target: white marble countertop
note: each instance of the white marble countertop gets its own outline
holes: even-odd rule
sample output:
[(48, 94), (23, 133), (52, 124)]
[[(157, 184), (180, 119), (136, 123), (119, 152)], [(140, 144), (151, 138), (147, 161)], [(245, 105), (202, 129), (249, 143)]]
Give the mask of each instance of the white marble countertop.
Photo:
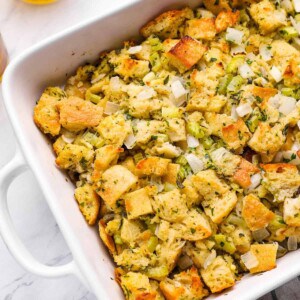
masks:
[[(60, 0), (54, 4), (46, 6), (33, 6), (23, 3), (19, 0), (0, 0), (0, 30), (6, 43), (8, 50), (11, 59), (33, 44), (68, 27), (95, 16), (104, 11), (112, 10), (125, 2), (132, 2), (128, 0)], [(28, 249), (42, 262), (51, 265), (57, 265), (65, 263), (71, 259), (71, 255), (56, 223), (47, 205), (32, 173), (28, 171), (16, 179), (9, 191), (9, 206), (17, 230)], [(0, 299), (11, 300), (25, 300), (29, 299), (40, 300), (72, 300), (95, 299), (76, 278), (71, 276), (59, 279), (46, 279), (30, 274), (17, 264), (0, 238)], [(0, 168), (13, 156), (15, 148), (15, 139), (3, 106), (0, 92)], [(277, 298), (273, 298), (271, 293), (262, 298), (266, 300), (270, 299), (296, 299), (298, 292), (292, 288), (299, 285), (298, 279), (296, 284), (282, 286), (282, 297), (277, 294)], [(292, 295), (288, 298), (283, 295)], [(293, 296), (295, 291), (295, 298)]]

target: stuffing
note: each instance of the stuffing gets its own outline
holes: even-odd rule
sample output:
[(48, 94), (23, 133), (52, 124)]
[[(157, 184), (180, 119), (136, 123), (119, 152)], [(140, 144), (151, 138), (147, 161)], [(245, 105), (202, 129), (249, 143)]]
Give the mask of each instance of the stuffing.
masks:
[(99, 223), (99, 233), (100, 237), (104, 244), (108, 249), (111, 254), (114, 255), (116, 254), (116, 249), (115, 244), (112, 237), (108, 234), (107, 234), (106, 229), (106, 225), (104, 221), (105, 220), (100, 220)]
[(276, 201), (283, 202), (285, 198), (291, 198), (298, 189), (300, 185), (300, 175), (298, 170), (296, 166), (291, 164), (283, 163), (277, 163), (275, 164), (265, 164), (261, 165), (261, 166), (265, 172), (263, 175), (263, 179), (262, 183), (265, 188), (274, 195)]
[(204, 287), (197, 270), (194, 266), (190, 269), (175, 275), (173, 279), (168, 278), (162, 281), (159, 286), (167, 300), (174, 300), (187, 299), (185, 300), (199, 299), (199, 300), (208, 295), (208, 291)]
[(212, 293), (216, 293), (221, 291), (234, 285), (235, 281), (234, 269), (234, 265), (232, 265), (225, 260), (223, 256), (217, 256), (212, 262), (206, 269), (201, 269), (201, 275), (203, 279), (205, 284), (208, 286)]
[(173, 118), (168, 120), (167, 131), (167, 133), (171, 142), (175, 142), (187, 140), (186, 139), (185, 120), (183, 119)]
[(149, 142), (153, 136), (157, 136), (160, 133), (166, 133), (167, 128), (167, 124), (165, 122), (156, 120), (152, 120), (148, 121), (144, 120), (141, 120), (137, 122), (136, 128), (136, 132), (135, 136), (137, 144), (145, 144)]
[(212, 134), (217, 136), (222, 137), (222, 128), (234, 123), (234, 120), (229, 116), (225, 114), (219, 114), (211, 112), (206, 112), (204, 115), (209, 128), (211, 129), (212, 133)]
[(167, 167), (167, 170), (165, 175), (163, 175), (162, 180), (165, 182), (175, 185), (177, 184), (178, 177), (178, 173), (180, 168), (180, 165), (179, 164), (169, 163)]
[(123, 217), (122, 224), (120, 234), (122, 241), (123, 242), (133, 247), (135, 244), (137, 239), (140, 235), (142, 232), (142, 228), (138, 221), (131, 220), (124, 218)]
[(143, 36), (147, 38), (152, 35), (156, 35), (161, 38), (175, 38), (178, 36), (178, 32), (179, 26), (181, 26), (186, 19), (191, 19), (193, 16), (193, 12), (190, 8), (186, 8), (181, 10), (173, 10), (163, 13), (142, 27), (140, 31)]
[(184, 73), (185, 71), (189, 69), (193, 66), (200, 60), (207, 48), (203, 44), (196, 40), (188, 36), (184, 36), (174, 47), (169, 50), (166, 54), (170, 61), (170, 64), (174, 66), (180, 73)]
[(233, 176), (233, 181), (237, 183), (244, 188), (248, 188), (251, 184), (251, 176), (259, 172), (259, 168), (257, 168), (257, 167), (246, 160), (242, 158), (238, 167), (234, 175)]
[[(199, 205), (200, 203), (203, 199), (202, 195), (201, 195), (193, 184), (191, 179), (185, 179), (182, 184), (183, 184), (183, 188), (181, 189), (181, 193), (185, 195), (187, 204), (189, 208), (190, 208), (196, 205)], [(194, 176), (193, 174), (192, 178)]]
[(98, 215), (100, 207), (100, 202), (99, 197), (94, 190), (94, 189), (91, 185), (87, 184), (84, 185), (75, 189), (75, 198), (79, 204), (79, 208), (86, 220), (89, 225), (94, 225), (96, 222)]
[(149, 66), (149, 61), (130, 59), (132, 58), (128, 58), (123, 60), (122, 60), (120, 64), (119, 63), (115, 69), (116, 73), (121, 76), (126, 80), (129, 78), (143, 78), (150, 71)]
[(273, 220), (275, 216), (275, 214), (271, 211), (260, 201), (258, 197), (253, 194), (250, 194), (245, 197), (244, 196), (243, 202), (242, 215), (246, 222), (248, 227), (253, 231), (261, 229), (266, 227), (269, 223), (269, 222)]
[(123, 198), (125, 202), (125, 206), (128, 217), (129, 220), (137, 218), (137, 217), (153, 213), (153, 211), (151, 201), (151, 197), (153, 193), (155, 190), (155, 188), (150, 186), (132, 192), (127, 194), (123, 196)]
[(142, 175), (150, 175), (163, 176), (167, 171), (168, 165), (170, 161), (171, 160), (158, 157), (148, 157), (146, 158), (141, 160), (137, 163), (136, 167)]
[(195, 39), (211, 40), (215, 37), (216, 33), (215, 22), (214, 18), (203, 18), (199, 19), (192, 19), (187, 21), (186, 24), (185, 32), (184, 32), (186, 36), (189, 36)]
[(137, 183), (137, 177), (124, 167), (119, 165), (115, 165), (106, 170), (102, 175), (98, 184), (99, 186), (96, 191), (101, 197), (104, 201), (107, 206), (112, 209), (116, 207), (116, 203), (119, 198), (132, 187)]
[(215, 26), (217, 33), (224, 31), (229, 27), (233, 27), (238, 21), (240, 16), (240, 12), (238, 11), (234, 12), (230, 11), (223, 11), (219, 13), (215, 21)]
[(210, 112), (220, 112), (222, 108), (223, 108), (227, 101), (226, 97), (222, 95), (208, 96), (204, 93), (194, 92), (191, 96), (188, 101), (187, 107), (187, 111), (191, 111)]
[(231, 9), (230, 4), (229, 6), (229, 1), (227, 0), (214, 1), (208, 0), (204, 0), (203, 2), (205, 7), (215, 15), (216, 15), (222, 11), (230, 11)]
[(255, 3), (251, 5), (249, 11), (251, 16), (256, 23), (257, 23), (262, 34), (266, 34), (270, 33), (274, 31), (279, 27), (286, 25), (286, 14), (285, 10), (281, 9), (276, 9), (273, 3), (272, 3), (268, 0), (264, 0), (257, 3)]
[(291, 226), (295, 227), (300, 226), (300, 196), (296, 197), (298, 198), (286, 198), (284, 202), (283, 211), (283, 215), (285, 223)]
[(257, 266), (250, 268), (250, 273), (252, 274), (270, 270), (276, 267), (276, 257), (278, 245), (277, 243), (272, 243), (274, 244), (252, 244), (250, 249), (250, 253), (255, 256), (258, 262)]

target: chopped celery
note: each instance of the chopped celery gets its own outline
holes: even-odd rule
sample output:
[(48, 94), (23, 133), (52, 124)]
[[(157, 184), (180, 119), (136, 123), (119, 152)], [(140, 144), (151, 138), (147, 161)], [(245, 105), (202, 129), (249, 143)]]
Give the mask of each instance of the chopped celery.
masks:
[(182, 180), (186, 178), (187, 174), (187, 173), (184, 167), (182, 165), (179, 170), (178, 175)]
[(243, 25), (243, 23), (248, 23), (250, 20), (250, 18), (246, 11), (246, 9), (242, 9), (241, 11), (240, 9), (240, 21)]
[(226, 73), (230, 73), (233, 74), (237, 72), (239, 66), (243, 64), (245, 59), (244, 56), (236, 55), (238, 56), (234, 56), (228, 64), (226, 68)]
[(101, 98), (99, 95), (91, 94), (90, 94), (87, 100), (93, 102), (94, 104), (98, 104), (100, 102)]
[(260, 112), (258, 108), (255, 108), (252, 113), (250, 118), (246, 121), (246, 124), (251, 132), (251, 133), (255, 133), (254, 132), (258, 126), (260, 121), (262, 117)]
[(178, 188), (176, 186), (167, 182), (164, 184), (164, 190), (167, 192), (174, 190), (176, 188)]
[(136, 164), (144, 158), (142, 153), (138, 152), (140, 153), (136, 153), (133, 157)]
[(182, 165), (183, 166), (187, 164), (188, 163), (186, 159), (182, 154), (181, 156), (180, 156), (176, 159), (176, 163)]
[(236, 75), (238, 76), (233, 77), (228, 86), (227, 87), (227, 92), (235, 93), (239, 91), (244, 82), (244, 80), (240, 75)]
[(150, 59), (150, 63), (152, 67), (152, 71), (156, 72), (159, 71), (162, 65), (161, 66), (161, 62), (159, 54), (157, 52), (153, 52), (152, 54), (151, 52)]
[(180, 118), (182, 114), (182, 110), (181, 112), (180, 108), (176, 107), (163, 107), (162, 110), (162, 117), (166, 119), (171, 118)]
[(149, 278), (157, 280), (161, 280), (165, 278), (169, 273), (168, 268), (166, 265), (162, 265), (160, 266), (147, 269), (145, 273)]
[(187, 131), (188, 133), (196, 138), (203, 138), (205, 135), (205, 129), (200, 125), (196, 122), (188, 122), (187, 125)]
[(160, 40), (158, 39), (160, 38), (154, 37), (150, 37), (149, 36), (148, 41), (151, 46), (151, 49), (154, 51), (158, 51), (163, 50), (163, 46)]
[(206, 150), (211, 148), (214, 142), (212, 138), (210, 137), (206, 137), (208, 138), (204, 138), (202, 141), (202, 144)]
[(286, 87), (281, 89), (281, 93), (285, 96), (292, 97), (296, 98), (296, 94), (294, 90), (294, 89)]
[(230, 254), (233, 254), (236, 250), (236, 248), (234, 244), (228, 240), (228, 239), (225, 235), (221, 234), (217, 234), (213, 236), (216, 243), (217, 248), (221, 249)]
[(105, 142), (103, 139), (96, 134), (92, 133), (88, 131), (84, 133), (82, 137), (84, 140), (93, 146), (97, 148), (99, 148), (103, 146)]
[(155, 251), (156, 247), (158, 244), (158, 238), (155, 236), (151, 236), (148, 241), (147, 243), (147, 247), (149, 251), (150, 253), (151, 251), (151, 253)]
[(225, 95), (226, 93), (228, 84), (230, 83), (233, 77), (233, 75), (232, 74), (228, 74), (226, 75), (220, 79), (219, 84), (217, 88), (217, 92), (220, 94)]
[(269, 223), (268, 228), (271, 231), (277, 231), (278, 229), (285, 228), (287, 226), (282, 217), (282, 216), (275, 214), (275, 216), (271, 222)]
[(124, 244), (123, 243), (122, 239), (121, 239), (120, 235), (116, 234), (114, 236), (114, 240), (115, 244), (120, 245)]
[(288, 27), (284, 27), (279, 30), (279, 32), (285, 39), (289, 40), (293, 38), (298, 37), (298, 33), (296, 29), (292, 26), (286, 26)]

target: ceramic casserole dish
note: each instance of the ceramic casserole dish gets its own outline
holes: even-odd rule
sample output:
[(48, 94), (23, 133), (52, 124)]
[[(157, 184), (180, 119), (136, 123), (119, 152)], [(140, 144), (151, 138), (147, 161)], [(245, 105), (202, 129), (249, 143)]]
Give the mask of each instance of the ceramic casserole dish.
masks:
[[(28, 50), (10, 64), (3, 78), (3, 92), (5, 105), (22, 151), (17, 151), (13, 159), (0, 172), (0, 228), (2, 236), (11, 252), (19, 263), (30, 272), (47, 277), (56, 277), (72, 274), (78, 276), (87, 287), (95, 294), (98, 299), (107, 300), (112, 299), (116, 300), (123, 299), (123, 293), (114, 279), (114, 264), (98, 236), (96, 229), (88, 226), (80, 212), (75, 201), (70, 201), (73, 197), (74, 189), (73, 184), (66, 179), (66, 174), (58, 169), (53, 162), (53, 153), (50, 144), (34, 124), (32, 117), (33, 108), (41, 93), (46, 86), (53, 85), (59, 85), (76, 70), (78, 66), (86, 62), (92, 62), (96, 60), (100, 51), (117, 47), (125, 40), (137, 36), (139, 28), (148, 21), (161, 12), (173, 8), (178, 8), (188, 5), (192, 7), (199, 5), (200, 1), (168, 0), (149, 0), (134, 2), (109, 15), (102, 16), (73, 28), (55, 36)], [(9, 214), (7, 204), (7, 190), (13, 179), (28, 168), (33, 171), (44, 193), (46, 199), (72, 253), (74, 260), (66, 265), (57, 267), (46, 266), (37, 261), (26, 249), (14, 230)], [(289, 253), (278, 261), (277, 268), (262, 274), (246, 276), (231, 289), (222, 294), (209, 297), (208, 299), (255, 299), (300, 274), (299, 250)]]

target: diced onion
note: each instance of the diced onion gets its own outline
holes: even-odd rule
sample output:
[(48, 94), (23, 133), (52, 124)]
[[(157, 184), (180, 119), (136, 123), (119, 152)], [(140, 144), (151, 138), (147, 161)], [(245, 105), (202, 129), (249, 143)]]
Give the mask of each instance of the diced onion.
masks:
[(177, 263), (180, 269), (184, 270), (188, 268), (193, 265), (193, 261), (192, 260), (189, 256), (185, 255), (181, 256), (183, 257), (180, 257)]
[(187, 135), (187, 143), (188, 147), (193, 148), (197, 148), (195, 147), (199, 146), (199, 140), (193, 136), (191, 135)]
[(300, 12), (300, 0), (293, 0), (293, 5), (296, 12)]
[(236, 44), (241, 44), (242, 42), (243, 37), (244, 33), (242, 31), (232, 28), (227, 28), (226, 39), (227, 41), (234, 42)]
[(136, 46), (134, 46), (129, 48), (128, 51), (129, 54), (134, 54), (138, 53), (142, 50), (142, 46), (140, 45)]
[(280, 104), (281, 99), (280, 98), (280, 94), (276, 94), (275, 96), (269, 98), (269, 99), (268, 103), (275, 108), (278, 108)]
[(290, 18), (292, 25), (296, 30), (300, 35), (300, 23), (299, 22), (295, 22), (297, 21), (291, 16)]
[(119, 105), (112, 102), (108, 101), (106, 104), (104, 111), (105, 114), (108, 115), (114, 114), (116, 112), (120, 109), (120, 106)]
[(286, 22), (286, 12), (283, 10), (275, 10), (273, 15), (276, 20), (283, 24), (287, 23)]
[(265, 239), (270, 236), (270, 234), (268, 230), (264, 228), (257, 230), (252, 232), (253, 238), (258, 242), (260, 242), (264, 240)]
[(300, 150), (300, 145), (297, 141), (295, 142), (294, 143), (291, 148), (292, 151), (296, 151)]
[(137, 95), (137, 99), (140, 100), (146, 100), (151, 98), (155, 96), (156, 96), (157, 93), (156, 92), (153, 88), (149, 87), (145, 86), (147, 87), (144, 87), (142, 91)]
[(231, 49), (230, 54), (233, 55), (244, 53), (246, 53), (245, 46), (243, 45), (235, 45), (237, 46), (233, 46)]
[(101, 75), (100, 73), (97, 77), (92, 80), (91, 81), (92, 85), (93, 84), (99, 81), (105, 77), (107, 75), (103, 73)]
[(246, 116), (244, 115), (250, 114), (253, 110), (250, 104), (248, 103), (240, 105), (236, 108), (236, 110), (237, 114), (241, 117)]
[(278, 245), (277, 254), (276, 253), (276, 258), (279, 258), (283, 256), (287, 253), (287, 249), (283, 247), (280, 245)]
[(254, 268), (254, 267), (258, 266), (259, 263), (255, 255), (250, 251), (246, 253), (242, 255), (241, 254), (241, 259), (247, 268), (248, 269)]
[(231, 118), (236, 121), (238, 120), (238, 115), (236, 111), (236, 106), (233, 105), (231, 109)]
[(216, 251), (214, 250), (212, 250), (210, 254), (209, 254), (205, 260), (203, 266), (205, 270), (215, 259), (216, 257)]
[(136, 142), (136, 140), (135, 136), (131, 133), (132, 134), (129, 134), (126, 138), (124, 142), (124, 146), (125, 145), (127, 149), (132, 149), (134, 146)]
[(250, 179), (251, 180), (251, 184), (248, 189), (249, 189), (249, 191), (253, 190), (254, 189), (258, 186), (260, 185), (262, 178), (261, 174), (259, 173), (252, 175)]
[(147, 82), (149, 82), (155, 78), (155, 74), (154, 72), (150, 72), (143, 77), (143, 81), (146, 85)]
[(75, 139), (75, 137), (69, 137), (63, 134), (61, 136), (64, 142), (68, 143), (72, 143)]
[(287, 247), (289, 251), (292, 251), (297, 250), (298, 247), (297, 242), (297, 237), (295, 236), (290, 236), (288, 239), (287, 243)]
[(282, 0), (281, 3), (281, 7), (284, 9), (286, 10), (284, 11), (291, 12), (293, 11), (293, 6), (290, 0)]
[(256, 57), (254, 53), (253, 52), (249, 52), (246, 56), (246, 59), (250, 59), (252, 61), (256, 59)]
[(300, 129), (300, 119), (297, 123), (298, 128)]
[(179, 80), (177, 80), (171, 83), (171, 89), (173, 94), (176, 99), (180, 98), (181, 97), (186, 94), (187, 94), (187, 92), (182, 84)]
[(279, 111), (285, 115), (287, 115), (293, 111), (296, 107), (296, 99), (295, 99), (292, 97), (281, 96), (281, 103), (278, 109)]
[(270, 73), (273, 78), (276, 82), (280, 82), (282, 79), (282, 74), (280, 70), (275, 66), (273, 66), (270, 71)]
[(240, 75), (244, 78), (249, 78), (254, 76), (255, 75), (251, 68), (250, 67), (247, 63), (245, 63), (240, 66), (239, 67), (239, 71)]
[(110, 80), (110, 89), (113, 91), (119, 91), (121, 88), (120, 80), (118, 76), (113, 76), (115, 77), (111, 77)]
[(261, 44), (259, 48), (259, 52), (261, 56), (264, 61), (268, 61), (272, 59), (272, 52), (270, 50), (269, 46), (265, 44)]
[(300, 159), (298, 155), (297, 156), (297, 151), (294, 151), (290, 150), (288, 151), (284, 151), (282, 152), (283, 156), (284, 159), (290, 161), (288, 162), (294, 165), (298, 165), (296, 166), (300, 165)]
[(189, 164), (193, 172), (193, 173), (197, 173), (202, 170), (204, 169), (204, 164), (202, 160), (194, 154), (190, 153), (191, 154), (186, 154), (185, 157)]
[(274, 158), (274, 162), (277, 163), (282, 161), (283, 159), (283, 152), (279, 151), (281, 152), (277, 152)]

